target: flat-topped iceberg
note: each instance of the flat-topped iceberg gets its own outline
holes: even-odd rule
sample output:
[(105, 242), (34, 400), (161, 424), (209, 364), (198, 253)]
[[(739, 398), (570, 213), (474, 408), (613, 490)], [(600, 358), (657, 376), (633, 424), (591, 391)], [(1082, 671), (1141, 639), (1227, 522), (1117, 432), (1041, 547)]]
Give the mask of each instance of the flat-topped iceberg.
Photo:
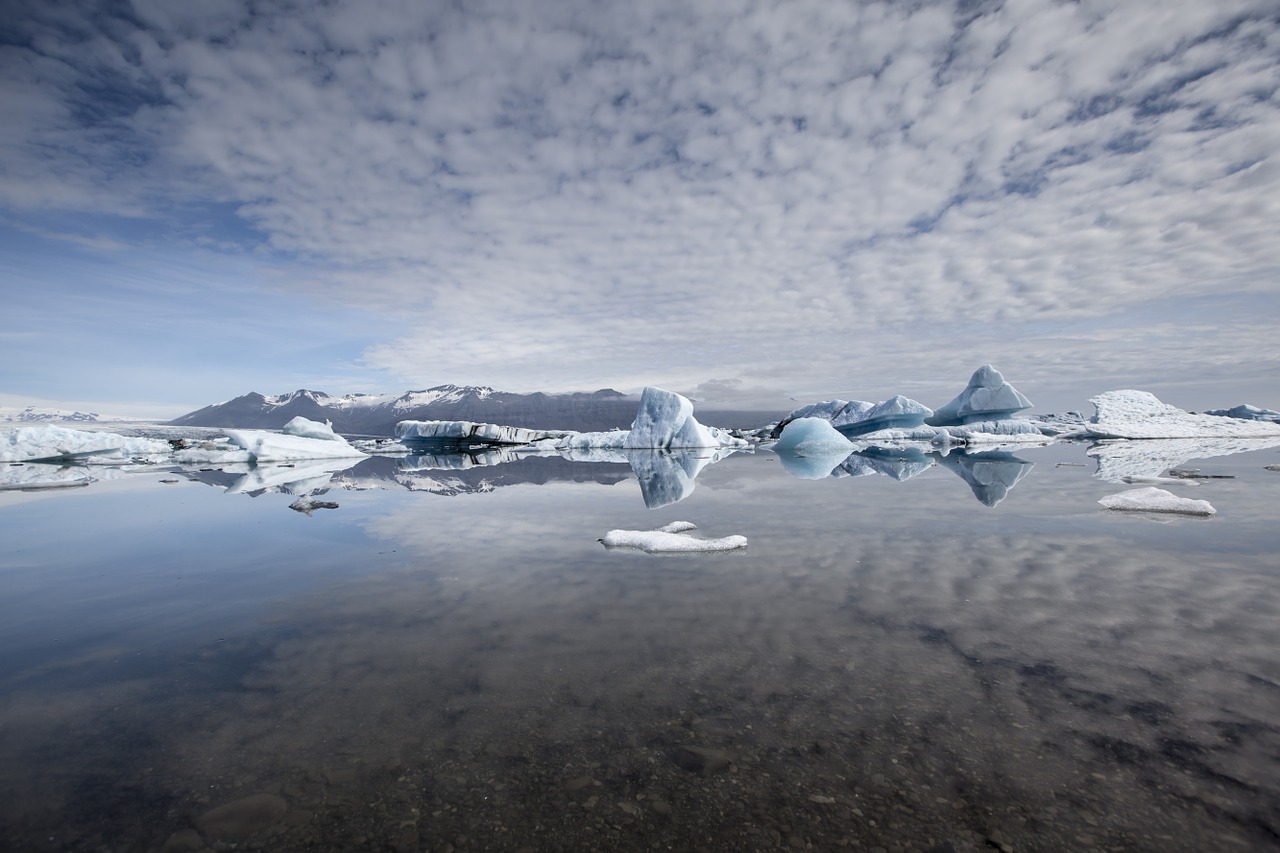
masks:
[(748, 442), (730, 435), (725, 430), (701, 425), (693, 415), (693, 405), (687, 398), (673, 392), (651, 386), (643, 390), (638, 411), (623, 446), (628, 449), (659, 449), (746, 446)]
[(560, 439), (569, 434), (564, 431), (536, 430), (503, 425), (465, 421), (426, 421), (404, 420), (395, 425), (395, 437), (405, 445), (434, 447), (453, 446), (465, 447), (488, 445), (524, 445), (548, 439)]
[(1000, 372), (989, 364), (984, 364), (974, 373), (965, 389), (954, 399), (938, 409), (925, 422), (935, 426), (958, 426), (977, 421), (987, 421), (1002, 420), (1031, 407), (1032, 403), (1004, 379)]
[(1280, 412), (1268, 409), (1257, 407), (1247, 404), (1243, 404), (1227, 409), (1206, 410), (1203, 414), (1249, 420), (1268, 421), (1274, 423), (1280, 423)]
[(1262, 420), (1246, 420), (1207, 414), (1193, 414), (1164, 403), (1148, 392), (1136, 390), (1114, 390), (1090, 398), (1097, 412), (1085, 425), (1087, 434), (1099, 438), (1151, 439), (1186, 438), (1239, 438), (1280, 436), (1280, 424)]
[(696, 529), (696, 525), (689, 522), (674, 522), (656, 530), (642, 531), (617, 529), (611, 530), (600, 540), (608, 549), (621, 548), (638, 549), (650, 554), (698, 553), (721, 552), (739, 550), (747, 547), (748, 541), (744, 536), (736, 535), (715, 539), (700, 539), (690, 535), (689, 531)]
[(1105, 497), (1097, 502), (1112, 510), (1182, 514), (1206, 516), (1216, 515), (1216, 510), (1208, 501), (1182, 498), (1166, 490), (1154, 487), (1144, 487)]

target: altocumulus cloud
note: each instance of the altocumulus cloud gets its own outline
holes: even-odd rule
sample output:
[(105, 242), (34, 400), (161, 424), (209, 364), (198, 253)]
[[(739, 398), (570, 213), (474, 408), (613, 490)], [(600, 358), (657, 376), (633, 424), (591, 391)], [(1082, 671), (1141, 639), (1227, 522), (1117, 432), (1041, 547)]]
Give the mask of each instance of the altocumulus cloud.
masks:
[(936, 362), (942, 347), (963, 358), (1003, 357), (1026, 369), (1055, 364), (1076, 339), (1063, 334), (1055, 354), (1034, 351), (1046, 324), (1080, 324), (1084, 370), (1095, 376), (1113, 355), (1089, 321), (1163, 307), (1149, 348), (1127, 344), (1124, 355), (1150, 370), (1187, 345), (1164, 332), (1171, 303), (1231, 293), (1238, 310), (1207, 319), (1224, 335), (1195, 338), (1207, 363), (1275, 369), (1280, 356), (1257, 324), (1257, 306), (1274, 308), (1280, 257), (1280, 175), (1273, 149), (1280, 136), (1280, 21), (1271, 2), (746, 3), (384, 2), (178, 4), (139, 0), (130, 4), (13, 4), (3, 48), (4, 100), (0, 200), (13, 216), (57, 212), (158, 218), (198, 206), (229, 206), (264, 239), (257, 250), (299, 291), (399, 313), (407, 324), (401, 338), (369, 346), (366, 361), (405, 376), (572, 388), (657, 381), (690, 387), (718, 375), (780, 385), (803, 370), (836, 385), (849, 360), (893, 353), (901, 366)]

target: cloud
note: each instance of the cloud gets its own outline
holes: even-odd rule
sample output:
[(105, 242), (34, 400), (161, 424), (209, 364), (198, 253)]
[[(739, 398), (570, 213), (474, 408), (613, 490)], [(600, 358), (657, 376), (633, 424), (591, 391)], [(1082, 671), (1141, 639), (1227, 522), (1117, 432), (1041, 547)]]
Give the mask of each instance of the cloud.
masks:
[[(126, 15), (26, 8), (22, 39), (6, 49), (6, 90), (20, 97), (4, 146), (0, 200), (12, 210), (74, 209), (156, 217), (177, 203), (235, 204), (303, 293), (380, 308), (403, 317), (405, 333), (367, 349), (366, 363), (410, 377), (569, 387), (652, 382), (691, 386), (717, 375), (774, 384), (760, 360), (835, 382), (855, 359), (969, 328), (999, 338), (1045, 321), (1072, 323), (1209, 293), (1275, 294), (1280, 171), (1272, 150), (1280, 132), (1274, 80), (1280, 28), (1264, 4), (984, 4), (965, 12), (944, 4), (537, 4), (332, 3), (278, 11), (229, 2), (185, 13), (143, 2)], [(916, 352), (914, 370), (937, 355)]]

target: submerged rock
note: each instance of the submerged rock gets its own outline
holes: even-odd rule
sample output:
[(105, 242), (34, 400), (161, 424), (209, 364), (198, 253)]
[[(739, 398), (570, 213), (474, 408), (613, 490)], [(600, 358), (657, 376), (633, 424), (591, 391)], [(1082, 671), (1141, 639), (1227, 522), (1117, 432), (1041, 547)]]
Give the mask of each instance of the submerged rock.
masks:
[(280, 821), (288, 810), (286, 801), (281, 797), (270, 794), (256, 794), (217, 807), (203, 814), (197, 822), (199, 830), (203, 835), (221, 840), (232, 840), (241, 839), (267, 828)]

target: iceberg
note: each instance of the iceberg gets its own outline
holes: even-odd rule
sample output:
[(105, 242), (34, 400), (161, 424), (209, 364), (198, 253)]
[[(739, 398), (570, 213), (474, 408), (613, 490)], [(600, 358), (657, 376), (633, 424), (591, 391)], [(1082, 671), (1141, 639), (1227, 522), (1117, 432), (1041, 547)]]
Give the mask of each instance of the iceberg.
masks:
[(1177, 496), (1166, 490), (1154, 487), (1144, 487), (1101, 498), (1098, 502), (1109, 509), (1116, 510), (1184, 514), (1206, 516), (1216, 515), (1216, 510), (1208, 501), (1183, 498)]
[(1280, 424), (1262, 420), (1246, 420), (1207, 414), (1193, 414), (1161, 402), (1152, 393), (1136, 390), (1114, 390), (1090, 398), (1097, 412), (1084, 426), (1088, 435), (1099, 438), (1145, 439), (1218, 438), (1256, 438), (1280, 436)]
[(838, 452), (846, 456), (853, 450), (853, 444), (828, 421), (817, 417), (803, 417), (792, 421), (785, 426), (774, 448), (776, 450), (789, 451), (802, 456), (830, 455)]
[(91, 432), (54, 426), (32, 426), (0, 429), (0, 461), (35, 461), (119, 464), (121, 460), (135, 458), (157, 461), (167, 457), (173, 449), (165, 440), (121, 436), (113, 433)]
[(936, 410), (925, 422), (934, 426), (959, 426), (978, 421), (991, 421), (1007, 419), (1017, 412), (1030, 408), (1033, 404), (1004, 379), (1000, 372), (989, 364), (984, 364), (974, 373), (965, 389), (954, 399)]
[(747, 446), (747, 442), (717, 428), (703, 426), (693, 417), (693, 405), (688, 399), (676, 393), (650, 386), (643, 389), (638, 412), (623, 444), (625, 449), (657, 449)]
[(1249, 420), (1268, 421), (1274, 423), (1280, 423), (1280, 412), (1268, 409), (1257, 407), (1247, 404), (1243, 404), (1227, 409), (1206, 410), (1203, 414)]
[(927, 418), (934, 414), (932, 410), (915, 401), (900, 395), (896, 395), (869, 408), (855, 413), (847, 409), (839, 413), (841, 418), (839, 423), (831, 422), (840, 432), (849, 437), (861, 436), (873, 432), (892, 429), (912, 430), (925, 424)]
[(696, 525), (689, 522), (674, 522), (661, 528), (647, 531), (612, 529), (600, 540), (607, 549), (622, 548), (636, 549), (653, 554), (725, 552), (747, 548), (748, 543), (746, 537), (737, 534), (717, 539), (700, 539), (689, 535), (689, 531), (696, 529)]

